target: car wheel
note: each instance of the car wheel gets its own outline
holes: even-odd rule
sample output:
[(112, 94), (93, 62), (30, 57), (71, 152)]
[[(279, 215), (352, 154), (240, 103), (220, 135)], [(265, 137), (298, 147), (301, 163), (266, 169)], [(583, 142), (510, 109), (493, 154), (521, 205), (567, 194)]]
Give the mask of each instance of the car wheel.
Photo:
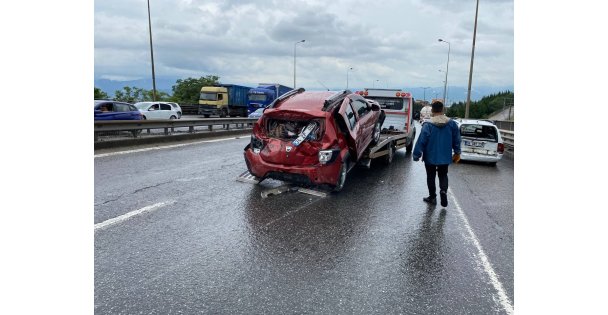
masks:
[(346, 179), (348, 168), (348, 161), (344, 161), (341, 166), (338, 179), (336, 184), (333, 189), (334, 192), (338, 192), (342, 190), (344, 186)]
[(145, 115), (143, 116), (142, 117), (143, 120), (147, 120), (146, 116)]
[(391, 164), (393, 159), (394, 153), (394, 149), (393, 144), (391, 141), (388, 145), (388, 153), (384, 156), (384, 160), (385, 164)]
[(497, 162), (489, 162), (489, 165), (492, 166), (496, 166), (497, 164)]
[(169, 119), (172, 120), (176, 119), (177, 117), (173, 115), (172, 116), (171, 115)]
[(209, 115), (204, 115), (203, 114), (204, 118), (208, 118), (211, 116)]
[(180, 112), (176, 113), (178, 114), (178, 119), (181, 119), (182, 115), (182, 113)]
[(224, 118), (228, 115), (227, 110), (223, 109), (220, 113), (220, 118)]
[(378, 143), (380, 138), (380, 131), (381, 133), (380, 126), (380, 122), (376, 122), (375, 126), (374, 127), (372, 143), (370, 144), (374, 145)]

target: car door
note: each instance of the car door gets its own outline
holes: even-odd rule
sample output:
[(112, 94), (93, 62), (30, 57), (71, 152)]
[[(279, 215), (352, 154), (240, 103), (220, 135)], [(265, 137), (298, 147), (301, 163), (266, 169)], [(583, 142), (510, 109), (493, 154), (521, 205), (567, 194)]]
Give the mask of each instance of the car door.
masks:
[(117, 120), (131, 120), (130, 109), (128, 105), (123, 103), (114, 103), (114, 109), (116, 116), (115, 116)]
[(114, 113), (112, 111), (113, 106), (112, 102), (103, 102), (103, 103), (96, 104), (94, 108), (95, 112), (94, 116), (96, 121), (97, 120), (113, 120)]
[(160, 115), (161, 119), (170, 119), (171, 116), (173, 116), (177, 117), (177, 114), (174, 112), (172, 107), (168, 104), (161, 103), (160, 106)]
[(352, 106), (357, 116), (358, 132), (356, 141), (357, 145), (357, 150), (361, 156), (363, 152), (368, 146), (372, 140), (373, 136), (374, 121), (372, 121), (371, 108), (363, 99), (356, 98), (352, 100)]
[(341, 119), (342, 119), (343, 129), (346, 129), (344, 133), (349, 149), (352, 155), (356, 156), (357, 161), (360, 157), (360, 153), (357, 149), (357, 139), (359, 131), (359, 126), (357, 122), (357, 118), (350, 101), (348, 98), (345, 98), (341, 105), (339, 112), (338, 112)]
[(113, 102), (109, 103), (106, 104), (106, 105), (109, 111), (104, 113), (106, 116), (108, 120), (121, 120), (120, 116), (120, 112), (117, 109), (117, 103)]
[(160, 105), (157, 103), (153, 103), (148, 106), (146, 115), (148, 119), (160, 119), (161, 116), (160, 111)]
[(141, 120), (141, 116), (142, 117), (140, 112), (135, 106), (131, 104), (127, 104), (127, 105), (129, 108), (130, 112), (130, 116), (132, 120)]

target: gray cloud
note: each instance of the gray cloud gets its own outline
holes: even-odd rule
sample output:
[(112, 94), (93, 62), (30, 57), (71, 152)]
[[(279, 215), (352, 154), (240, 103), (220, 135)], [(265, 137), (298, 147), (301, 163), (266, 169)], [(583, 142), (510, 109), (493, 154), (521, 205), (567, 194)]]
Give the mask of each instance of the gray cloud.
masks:
[[(288, 84), (293, 80), (293, 43), (304, 38), (307, 42), (297, 45), (298, 65), (298, 82), (313, 88), (321, 88), (320, 81), (327, 86), (338, 87), (344, 85), (347, 67), (352, 66), (357, 70), (351, 72), (353, 83), (365, 85), (380, 79), (390, 84), (416, 86), (441, 85), (443, 80), (437, 70), (445, 67), (447, 48), (445, 44), (437, 42), (437, 38), (443, 38), (451, 42), (450, 83), (466, 86), (471, 48), (475, 1), (410, 0), (406, 1), (391, 0), (378, 4), (360, 0), (310, 1), (205, 1), (191, 0), (171, 1), (151, 0), (152, 26), (156, 72), (158, 76), (195, 77), (211, 74), (219, 75), (225, 82), (234, 81), (240, 84), (274, 80)], [(148, 24), (146, 0), (107, 0), (95, 2), (95, 77), (145, 78), (150, 75)], [(484, 0), (480, 7), (476, 53), (475, 77), (478, 84), (513, 85), (513, 0)]]

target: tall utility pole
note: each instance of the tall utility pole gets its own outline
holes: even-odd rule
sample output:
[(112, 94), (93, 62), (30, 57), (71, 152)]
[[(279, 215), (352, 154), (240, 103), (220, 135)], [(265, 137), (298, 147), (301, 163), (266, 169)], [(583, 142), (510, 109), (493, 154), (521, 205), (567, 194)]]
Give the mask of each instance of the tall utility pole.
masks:
[(448, 55), (447, 60), (445, 77), (444, 86), (444, 90), (443, 97), (444, 105), (447, 105), (447, 83), (449, 67), (449, 60), (451, 47), (450, 43), (442, 39), (438, 39), (439, 42), (444, 42), (448, 44)]
[(152, 74), (153, 88), (152, 93), (153, 91), (153, 101), (156, 101), (156, 92), (155, 75), (154, 64), (153, 53), (152, 34), (151, 27), (150, 8), (150, 4), (149, 0), (147, 0), (148, 9), (149, 27), (150, 50), (151, 54)]
[(348, 90), (349, 84), (349, 78), (348, 74), (350, 70), (354, 70), (352, 69), (354, 68), (350, 67), (347, 69), (346, 82), (346, 90)]
[(298, 43), (302, 43), (306, 41), (304, 40), (300, 40), (302, 41), (295, 42), (294, 45), (294, 89), (297, 89), (296, 82), (296, 46)]
[(424, 92), (424, 101), (426, 101), (426, 89), (428, 89), (431, 87), (422, 87), (422, 88)]
[(465, 108), (465, 118), (469, 118), (470, 97), (471, 93), (472, 78), (473, 68), (474, 54), (475, 48), (476, 34), (477, 24), (478, 10), (479, 0), (477, 0), (476, 5), (475, 21), (474, 26), (474, 32), (472, 45), (472, 49), (470, 67), (468, 86), (467, 100)]

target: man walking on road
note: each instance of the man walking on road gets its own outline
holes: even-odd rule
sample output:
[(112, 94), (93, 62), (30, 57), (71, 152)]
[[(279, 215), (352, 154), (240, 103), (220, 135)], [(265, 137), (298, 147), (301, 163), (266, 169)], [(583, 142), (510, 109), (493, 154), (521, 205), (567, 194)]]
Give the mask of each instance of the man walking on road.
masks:
[[(427, 123), (423, 124), (421, 133), (416, 143), (413, 153), (413, 160), (418, 162), (421, 157), (425, 164), (429, 196), (422, 199), (431, 205), (436, 205), (436, 194), (435, 177), (437, 173), (439, 180), (441, 206), (446, 207), (448, 204), (447, 198), (448, 180), (448, 167), (451, 162), (459, 162), (461, 150), (461, 139), (458, 124), (443, 114), (444, 106), (442, 102), (437, 101), (432, 103), (432, 110), (431, 119)], [(452, 149), (454, 153), (452, 156)]]

